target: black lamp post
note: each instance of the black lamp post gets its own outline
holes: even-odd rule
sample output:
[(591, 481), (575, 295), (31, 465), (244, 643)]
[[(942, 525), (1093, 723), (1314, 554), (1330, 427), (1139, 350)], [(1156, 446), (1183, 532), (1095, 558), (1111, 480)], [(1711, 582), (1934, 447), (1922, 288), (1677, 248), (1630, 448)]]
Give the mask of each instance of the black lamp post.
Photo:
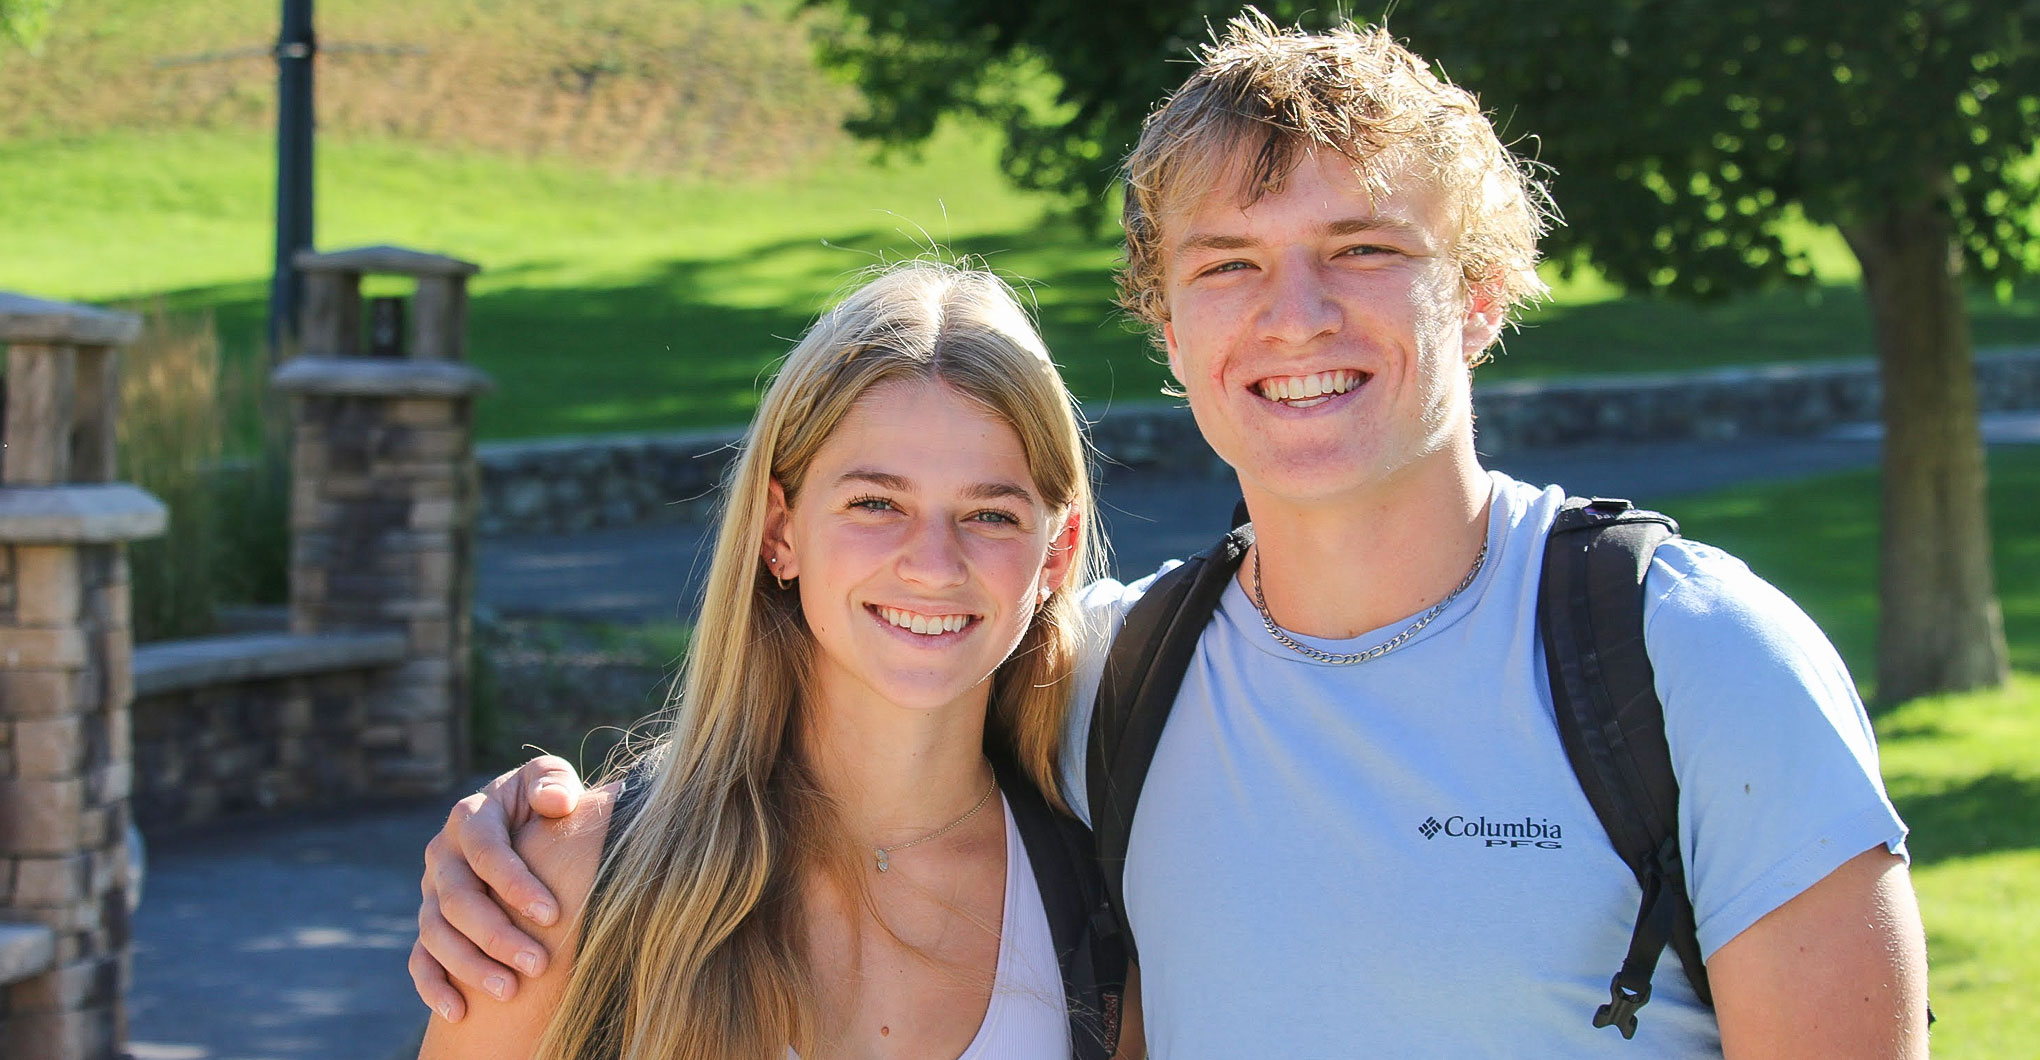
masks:
[(278, 358), (297, 338), (297, 313), (303, 285), (292, 261), (296, 253), (313, 245), (314, 214), (313, 175), (314, 120), (313, 89), (316, 42), (313, 27), (313, 0), (283, 0), (281, 27), (275, 51), (278, 68), (278, 150), (275, 264), (269, 303), (268, 341), (272, 359)]

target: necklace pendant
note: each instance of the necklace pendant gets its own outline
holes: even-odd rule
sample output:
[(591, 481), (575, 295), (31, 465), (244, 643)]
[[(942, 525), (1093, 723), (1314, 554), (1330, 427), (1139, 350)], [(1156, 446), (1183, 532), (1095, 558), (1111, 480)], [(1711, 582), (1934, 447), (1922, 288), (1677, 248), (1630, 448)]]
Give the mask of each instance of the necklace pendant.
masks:
[(879, 848), (875, 850), (877, 871), (881, 873), (885, 873), (889, 871), (889, 862), (887, 850), (883, 848)]

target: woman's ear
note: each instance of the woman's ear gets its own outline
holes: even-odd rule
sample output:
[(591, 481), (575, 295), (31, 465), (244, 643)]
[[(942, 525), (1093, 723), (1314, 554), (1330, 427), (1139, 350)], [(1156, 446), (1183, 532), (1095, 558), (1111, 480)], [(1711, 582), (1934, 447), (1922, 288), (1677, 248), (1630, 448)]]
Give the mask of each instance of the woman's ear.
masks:
[(1043, 597), (1066, 584), (1074, 570), (1074, 561), (1083, 525), (1083, 513), (1072, 505), (1056, 525), (1043, 566)]
[(782, 484), (775, 478), (770, 482), (761, 551), (761, 558), (768, 573), (783, 581), (791, 581), (799, 576), (799, 562), (790, 538), (790, 509)]

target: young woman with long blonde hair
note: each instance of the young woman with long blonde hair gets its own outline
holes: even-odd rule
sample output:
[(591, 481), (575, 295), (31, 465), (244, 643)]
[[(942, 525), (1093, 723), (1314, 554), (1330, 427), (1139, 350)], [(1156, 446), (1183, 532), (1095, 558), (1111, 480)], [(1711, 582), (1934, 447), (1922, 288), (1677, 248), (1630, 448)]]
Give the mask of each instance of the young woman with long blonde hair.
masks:
[(1062, 881), (1036, 874), (1088, 871), (1081, 841), (1060, 861), (1039, 822), (1057, 798), (1054, 771), (1080, 631), (1072, 594), (1098, 567), (1085, 448), (1071, 398), (1013, 292), (987, 272), (918, 262), (879, 275), (822, 317), (794, 349), (764, 398), (732, 470), (694, 642), (662, 733), (564, 821), (535, 821), (517, 834), (517, 848), (564, 905), (545, 943), (558, 957), (508, 1003), (476, 1006), (462, 1023), (434, 1020), (421, 1056), (782, 1060), (787, 1057), (1061, 1058), (1101, 1044), (1100, 1018), (1064, 996), (1072, 936), (1050, 925), (1044, 900)]

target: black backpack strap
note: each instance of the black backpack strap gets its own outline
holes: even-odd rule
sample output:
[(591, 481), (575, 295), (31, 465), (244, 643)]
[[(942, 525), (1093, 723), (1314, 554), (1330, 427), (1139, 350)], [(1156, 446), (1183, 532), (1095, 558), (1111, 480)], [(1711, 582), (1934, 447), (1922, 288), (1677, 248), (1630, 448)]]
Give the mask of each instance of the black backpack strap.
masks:
[(1153, 756), (1198, 641), (1253, 539), (1251, 524), (1237, 526), (1210, 549), (1160, 577), (1130, 611), (1109, 652), (1097, 696), (1090, 730), (1087, 761), (1088, 796), (1099, 864), (1127, 956), (1137, 959), (1137, 949), (1124, 908), (1124, 865), (1133, 816)]
[(1679, 530), (1669, 516), (1631, 508), (1627, 501), (1571, 498), (1564, 504), (1547, 538), (1538, 604), (1538, 618), (1559, 734), (1579, 783), (1617, 852), (1635, 873), (1643, 894), (1629, 950), (1611, 985), (1611, 1000), (1594, 1014), (1595, 1027), (1615, 1026), (1626, 1039), (1635, 1034), (1637, 1012), (1651, 997), (1651, 978), (1666, 946), (1677, 955), (1700, 1001), (1712, 1004), (1678, 843), (1678, 788), (1665, 735), (1664, 719), (1644, 641), (1643, 582), (1655, 548)]
[(1063, 979), (1073, 1060), (1109, 1060), (1118, 1047), (1128, 961), (1105, 898), (1103, 881), (1093, 855), (1091, 833), (1078, 820), (1052, 808), (1009, 754), (988, 744), (987, 749), (1028, 856), (1043, 903)]

